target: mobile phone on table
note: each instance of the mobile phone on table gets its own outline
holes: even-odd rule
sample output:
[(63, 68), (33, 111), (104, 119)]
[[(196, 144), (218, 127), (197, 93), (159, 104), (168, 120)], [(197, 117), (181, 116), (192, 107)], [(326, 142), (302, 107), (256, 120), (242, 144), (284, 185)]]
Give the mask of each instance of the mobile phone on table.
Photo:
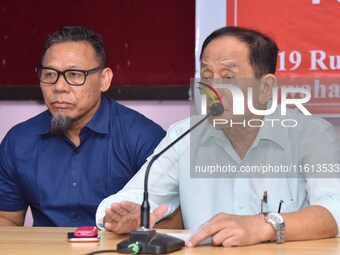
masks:
[(97, 235), (98, 231), (99, 230), (95, 227), (97, 226), (80, 226), (82, 227), (78, 227), (74, 232), (74, 236), (77, 237), (93, 237)]
[(82, 227), (78, 227), (74, 232), (69, 232), (68, 235), (68, 241), (73, 242), (92, 242), (99, 241), (98, 229), (94, 226), (80, 226)]
[(74, 232), (68, 232), (67, 235), (68, 241), (71, 242), (98, 242), (100, 239), (100, 237), (97, 233), (96, 236), (90, 237), (76, 237), (74, 234)]

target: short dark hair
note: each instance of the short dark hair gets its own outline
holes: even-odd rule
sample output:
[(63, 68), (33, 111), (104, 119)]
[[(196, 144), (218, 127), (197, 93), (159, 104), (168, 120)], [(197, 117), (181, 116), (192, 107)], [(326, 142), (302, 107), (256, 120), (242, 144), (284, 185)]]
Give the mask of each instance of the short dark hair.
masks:
[(102, 37), (91, 29), (87, 27), (75, 26), (64, 26), (64, 27), (50, 35), (49, 36), (45, 44), (42, 56), (42, 60), (46, 52), (49, 48), (55, 44), (70, 41), (78, 42), (83, 41), (90, 43), (96, 52), (96, 56), (101, 67), (105, 67), (105, 53), (103, 41)]
[(248, 45), (249, 49), (249, 61), (252, 68), (257, 79), (264, 75), (269, 73), (274, 74), (276, 70), (277, 61), (278, 53), (279, 49), (276, 43), (273, 39), (266, 35), (258, 31), (251, 29), (243, 27), (229, 26), (231, 27), (223, 27), (214, 31), (207, 37), (203, 43), (201, 51), (200, 59), (202, 59), (202, 55), (205, 49), (211, 41), (215, 39), (220, 38), (224, 36), (231, 36), (237, 38)]

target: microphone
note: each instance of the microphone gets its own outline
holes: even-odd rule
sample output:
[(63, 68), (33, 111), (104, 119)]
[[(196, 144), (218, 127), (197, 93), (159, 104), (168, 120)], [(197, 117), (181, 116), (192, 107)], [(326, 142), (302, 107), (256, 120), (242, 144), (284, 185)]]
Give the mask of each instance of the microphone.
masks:
[(222, 114), (224, 110), (223, 104), (218, 103), (214, 103), (210, 108), (210, 112), (202, 119), (166, 147), (161, 151), (157, 154), (153, 156), (148, 165), (146, 169), (144, 183), (144, 190), (143, 201), (141, 205), (141, 219), (140, 228), (131, 232), (129, 238), (121, 242), (117, 245), (117, 251), (125, 251), (128, 249), (129, 245), (134, 243), (138, 245), (140, 249), (139, 253), (146, 254), (163, 254), (172, 252), (180, 249), (185, 246), (185, 242), (181, 239), (166, 234), (160, 233), (156, 233), (156, 229), (150, 229), (150, 206), (148, 198), (148, 179), (151, 167), (154, 161), (158, 159), (160, 156), (203, 122), (211, 116), (218, 116)]

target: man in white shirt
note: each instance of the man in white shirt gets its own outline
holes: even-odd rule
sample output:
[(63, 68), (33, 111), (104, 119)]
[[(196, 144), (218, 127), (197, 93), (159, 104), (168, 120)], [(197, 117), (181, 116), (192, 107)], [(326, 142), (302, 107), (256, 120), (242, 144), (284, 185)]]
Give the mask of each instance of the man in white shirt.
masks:
[[(172, 213), (180, 204), (182, 212), (185, 229), (198, 229), (186, 244), (192, 248), (210, 236), (214, 245), (232, 246), (251, 245), (270, 240), (274, 240), (280, 243), (286, 240), (302, 240), (328, 238), (338, 235), (340, 220), (340, 198), (339, 163), (340, 151), (335, 132), (330, 124), (323, 120), (312, 116), (306, 116), (296, 110), (287, 110), (287, 114), (283, 116), (279, 106), (271, 115), (265, 116), (256, 115), (245, 105), (244, 115), (233, 114), (233, 102), (229, 89), (215, 89), (224, 107), (223, 115), (216, 117), (212, 117), (175, 145), (153, 163), (149, 178), (149, 199), (152, 211), (150, 218), (151, 224)], [(245, 96), (250, 86), (252, 90), (254, 108), (260, 110), (268, 109), (276, 82), (275, 73), (278, 49), (275, 43), (268, 36), (256, 31), (239, 27), (225, 27), (213, 32), (203, 43), (201, 54), (201, 76), (210, 84), (217, 84), (212, 79), (221, 79), (225, 82), (236, 84)], [(140, 206), (143, 196), (144, 175), (148, 161), (142, 168), (121, 191), (103, 200), (97, 209), (96, 220), (99, 227), (118, 233), (126, 233), (139, 227), (140, 213)], [(182, 134), (200, 118), (196, 116), (175, 124), (169, 128), (167, 135), (156, 149), (154, 155), (158, 153)], [(283, 124), (286, 119), (293, 120), (296, 125), (288, 126)], [(221, 120), (226, 120), (222, 125), (214, 125)]]

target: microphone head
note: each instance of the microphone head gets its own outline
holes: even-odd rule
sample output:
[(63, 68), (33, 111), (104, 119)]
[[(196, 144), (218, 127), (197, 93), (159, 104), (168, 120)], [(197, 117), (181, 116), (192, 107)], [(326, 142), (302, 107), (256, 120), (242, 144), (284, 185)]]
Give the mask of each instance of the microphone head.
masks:
[(213, 104), (210, 108), (210, 115), (214, 116), (218, 116), (222, 114), (224, 112), (224, 108), (222, 104), (218, 103)]

